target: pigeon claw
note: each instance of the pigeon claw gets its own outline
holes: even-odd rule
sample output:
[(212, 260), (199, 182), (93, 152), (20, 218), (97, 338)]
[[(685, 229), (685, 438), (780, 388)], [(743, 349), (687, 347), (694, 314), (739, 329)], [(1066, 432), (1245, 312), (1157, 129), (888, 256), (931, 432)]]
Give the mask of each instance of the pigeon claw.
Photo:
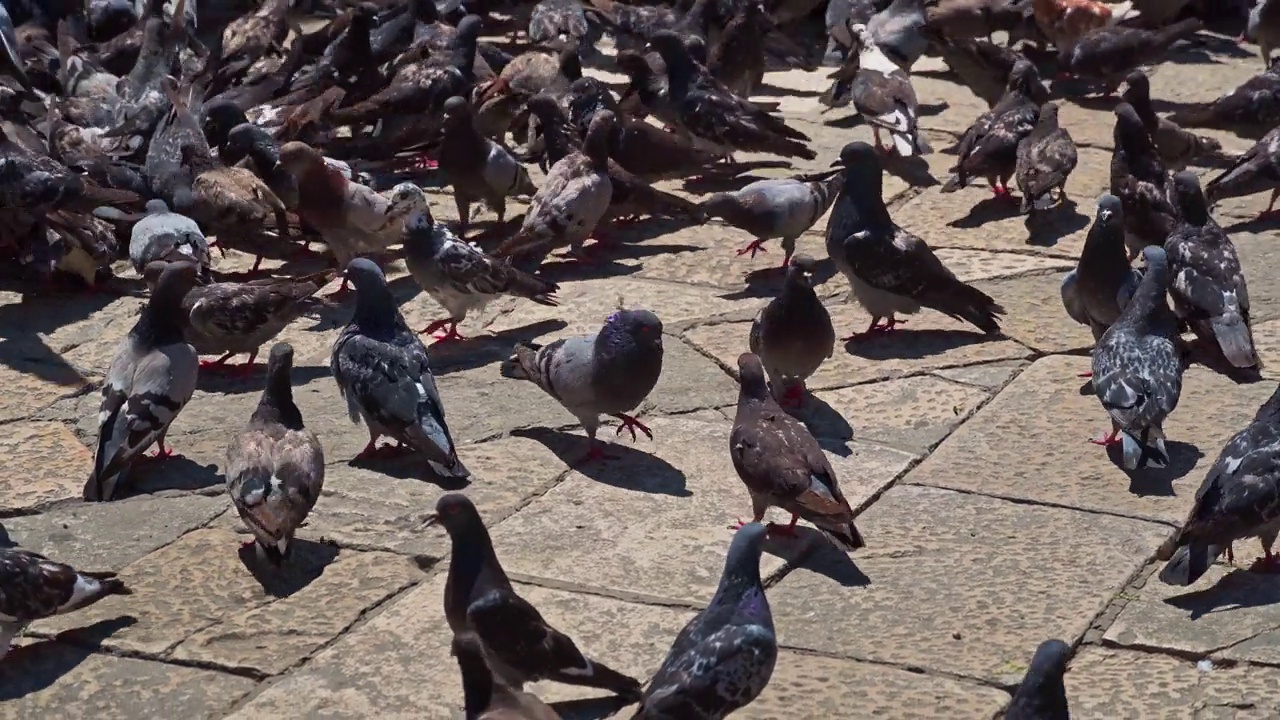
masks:
[(1117, 429), (1108, 434), (1098, 438), (1092, 438), (1088, 441), (1093, 444), (1105, 447), (1117, 444), (1120, 442), (1119, 437), (1119, 430)]
[[(435, 344), (466, 340), (458, 331), (457, 326), (457, 322), (451, 319), (443, 319), (434, 321), (418, 332), (421, 334), (431, 334), (436, 342)], [(438, 331), (447, 328), (443, 334), (433, 334)]]
[(157, 441), (157, 450), (152, 454), (146, 457), (157, 460), (171, 458), (175, 456), (175, 454), (171, 448), (165, 448), (163, 441)]
[(1085, 371), (1087, 372), (1078, 373), (1077, 376), (1079, 378), (1093, 378), (1093, 371)]
[(898, 324), (907, 324), (908, 320), (899, 320), (891, 316), (881, 324), (876, 317), (865, 331), (842, 338), (842, 342), (856, 341), (866, 339), (877, 334), (892, 332)]
[[(761, 239), (756, 239), (736, 251), (736, 256), (741, 256), (745, 254), (750, 253), (751, 258), (754, 259), (757, 253), (764, 253), (769, 252), (764, 245), (767, 240)], [(784, 266), (786, 264), (784, 260)]]
[(630, 432), (633, 442), (638, 440), (636, 430), (639, 429), (648, 439), (652, 440), (653, 436), (652, 431), (634, 417), (623, 414), (616, 414), (615, 417), (623, 422), (618, 427), (615, 434), (620, 435), (624, 429)]
[(343, 278), (342, 282), (339, 288), (325, 297), (332, 300), (343, 300), (353, 292), (349, 287), (347, 278)]
[(789, 524), (783, 525), (771, 522), (766, 525), (767, 533), (770, 535), (793, 537), (797, 537), (796, 524), (799, 516), (793, 515)]

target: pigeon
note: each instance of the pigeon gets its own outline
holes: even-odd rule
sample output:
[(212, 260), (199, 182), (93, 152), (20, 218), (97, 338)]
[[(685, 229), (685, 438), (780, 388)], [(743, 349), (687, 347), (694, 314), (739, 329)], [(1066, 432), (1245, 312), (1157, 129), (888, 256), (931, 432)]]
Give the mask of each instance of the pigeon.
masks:
[(796, 522), (802, 518), (812, 523), (840, 549), (853, 550), (864, 547), (865, 542), (853, 522), (853, 511), (839, 489), (837, 478), (821, 447), (803, 423), (784, 412), (768, 389), (761, 357), (745, 352), (738, 359), (740, 387), (737, 409), (730, 437), (730, 455), (737, 473), (747, 487), (752, 501), (753, 522), (760, 522), (769, 507), (778, 507), (792, 514), (789, 526), (769, 525), (771, 531), (794, 536)]
[(1257, 43), (1264, 63), (1264, 67), (1271, 67), (1271, 51), (1280, 41), (1280, 3), (1275, 0), (1255, 0), (1255, 4), (1249, 13), (1245, 33), (1241, 36), (1240, 40), (1250, 40)]
[(1273, 220), (1280, 216), (1280, 212), (1275, 211), (1275, 204), (1280, 195), (1280, 126), (1269, 132), (1243, 154), (1236, 158), (1231, 166), (1209, 182), (1205, 188), (1206, 199), (1212, 205), (1226, 199), (1245, 196), (1270, 190), (1271, 195), (1267, 208), (1257, 216), (1256, 220)]
[(1039, 104), (1035, 98), (1041, 95), (1042, 85), (1034, 65), (1025, 60), (1018, 60), (1011, 71), (1004, 96), (993, 108), (979, 116), (963, 135), (958, 147), (959, 160), (951, 170), (953, 176), (942, 186), (942, 192), (952, 192), (967, 186), (970, 176), (982, 176), (987, 178), (996, 197), (1012, 198), (1006, 181), (1016, 173), (1018, 148), (1023, 139), (1030, 135), (1035, 128), (1039, 117)]
[(1259, 138), (1280, 124), (1280, 58), (1277, 58), (1265, 71), (1252, 77), (1231, 91), (1211, 102), (1195, 104), (1176, 111), (1168, 116), (1169, 120), (1183, 127), (1209, 128), (1227, 130), (1248, 138)]
[(561, 716), (532, 694), (514, 690), (508, 687), (495, 677), (485, 658), (483, 644), (473, 632), (464, 631), (454, 635), (451, 650), (458, 663), (461, 674), (464, 697), (464, 713), (466, 720), (559, 720)]
[(1134, 108), (1155, 145), (1161, 159), (1169, 169), (1176, 171), (1184, 168), (1191, 162), (1200, 158), (1220, 156), (1222, 151), (1221, 143), (1215, 139), (1185, 130), (1169, 119), (1160, 117), (1156, 114), (1151, 104), (1149, 80), (1145, 73), (1135, 70), (1125, 79), (1126, 88), (1121, 97)]
[(1082, 324), (1089, 326), (1096, 342), (1117, 319), (1138, 285), (1141, 276), (1129, 265), (1124, 244), (1124, 220), (1120, 199), (1105, 193), (1098, 198), (1096, 218), (1087, 236), (1076, 268), (1065, 276), (1061, 285), (1062, 300), (1071, 318)]
[(923, 32), (926, 25), (925, 0), (894, 0), (885, 9), (875, 14), (867, 23), (867, 29), (877, 45), (889, 59), (905, 73), (909, 72), (912, 66), (928, 47), (928, 42)]
[(265, 388), (246, 428), (234, 437), (227, 451), (227, 490), (240, 516), (256, 539), (247, 545), (256, 545), (258, 555), (278, 566), (290, 554), (292, 537), (320, 497), (325, 473), (324, 453), (316, 434), (305, 427), (301, 413), (293, 401), (291, 379), (294, 349), (288, 343), (277, 343), (270, 351)]
[(1280, 526), (1280, 387), (1257, 411), (1250, 424), (1226, 442), (1197, 492), (1194, 506), (1182, 526), (1157, 551), (1157, 559), (1167, 563), (1158, 575), (1163, 583), (1185, 587), (1199, 579), (1223, 551), (1227, 552), (1229, 561), (1234, 562), (1231, 546), (1234, 541), (1255, 537), (1261, 540), (1265, 556), (1255, 565), (1256, 569), (1275, 570), (1279, 561), (1272, 551)]
[[(170, 211), (164, 200), (156, 198), (146, 202), (146, 214), (133, 225), (129, 246), (129, 260), (135, 271), (140, 275), (144, 274), (145, 267), (151, 262), (161, 260), (172, 262), (184, 261), (193, 263), (197, 266), (199, 275), (207, 277), (211, 263), (209, 244), (199, 225), (189, 217)], [(100, 218), (104, 214), (94, 211)]]
[(33, 87), (30, 80), (25, 71), (21, 50), (12, 19), (4, 5), (0, 3), (0, 42), (3, 46), (0, 50), (0, 72), (17, 80), (28, 93), (33, 93)]
[(345, 274), (357, 288), (356, 308), (352, 319), (335, 341), (331, 357), (330, 368), (353, 422), (363, 419), (369, 431), (370, 441), (357, 457), (368, 457), (378, 454), (377, 439), (385, 434), (399, 442), (394, 452), (419, 452), (438, 476), (465, 480), (471, 475), (459, 459), (445, 420), (444, 408), (431, 372), (426, 349), (418, 338), (407, 326), (395, 303), (382, 271), (370, 260), (358, 257), (347, 266)]
[(1065, 642), (1057, 639), (1043, 641), (1037, 648), (1026, 673), (1004, 715), (1004, 720), (1069, 720), (1069, 709), (1064, 680), (1071, 649)]
[(754, 701), (763, 690), (772, 676), (778, 651), (772, 616), (760, 576), (759, 565), (767, 528), (757, 523), (750, 523), (738, 530), (730, 544), (720, 582), (712, 599), (679, 633), (661, 666), (645, 690), (639, 707), (630, 720), (719, 720)]
[(1177, 329), (1177, 321), (1165, 300), (1170, 281), (1168, 260), (1164, 248), (1150, 245), (1143, 250), (1145, 268), (1141, 281), (1118, 318), (1097, 342), (1092, 359), (1093, 389), (1112, 421), (1113, 429), (1109, 435), (1090, 442), (1106, 446), (1121, 444), (1123, 469), (1131, 471), (1147, 467), (1164, 468), (1169, 461), (1162, 425), (1164, 419), (1176, 408), (1181, 392), (1183, 364)]
[[(1024, 57), (1018, 53), (985, 40), (959, 40), (935, 34), (932, 46), (958, 80), (990, 107), (994, 107), (1005, 94), (1008, 79), (1016, 62)], [(1033, 97), (1038, 105), (1048, 100), (1048, 92), (1041, 82), (1032, 87), (1044, 92)]]
[(437, 341), (462, 340), (457, 328), (471, 309), (482, 309), (488, 302), (502, 295), (512, 295), (529, 299), (541, 305), (556, 306), (557, 284), (515, 269), (506, 261), (493, 258), (474, 245), (461, 240), (443, 224), (434, 221), (429, 208), (422, 208), (406, 224), (404, 243), (406, 267), (419, 286), (449, 312), (449, 318), (432, 322), (419, 333), (433, 333), (447, 325), (449, 330)]
[(164, 270), (138, 320), (118, 347), (103, 384), (93, 468), (84, 488), (84, 499), (90, 501), (108, 501), (114, 498), (119, 484), (132, 466), (153, 443), (159, 448), (155, 458), (169, 458), (173, 453), (164, 446), (164, 438), (171, 424), (194, 393), (199, 369), (197, 352), (183, 337), (182, 299), (196, 282), (197, 267), (190, 263), (174, 263)]
[(454, 633), (473, 632), (482, 644), (485, 656), (495, 678), (513, 690), (521, 691), (526, 683), (544, 680), (604, 689), (633, 700), (640, 696), (640, 683), (585, 655), (568, 636), (550, 626), (530, 603), (516, 594), (495, 553), (489, 533), (472, 501), (460, 493), (447, 493), (436, 502), (435, 512), (427, 516), (426, 523), (443, 525), (451, 540), (450, 560), (444, 593), (444, 610), (447, 621)]
[(1058, 202), (1067, 202), (1065, 185), (1078, 160), (1077, 148), (1069, 132), (1058, 124), (1059, 106), (1054, 103), (1046, 103), (1041, 109), (1036, 125), (1030, 134), (1021, 140), (1018, 146), (1015, 173), (1018, 186), (1023, 195), (1021, 212), (1025, 214), (1038, 209), (1046, 209), (1054, 205), (1049, 193), (1056, 188), (1060, 196)]
[(827, 4), (824, 17), (828, 38), (828, 42), (823, 61), (827, 64), (838, 65), (843, 64), (849, 51), (853, 46), (854, 41), (849, 29), (854, 24), (867, 24), (876, 13), (875, 0), (830, 0)]
[(739, 256), (749, 253), (753, 259), (757, 252), (766, 252), (764, 244), (769, 238), (781, 237), (784, 251), (782, 267), (787, 267), (795, 250), (797, 238), (814, 225), (829, 209), (843, 187), (844, 173), (836, 172), (825, 177), (805, 178), (765, 179), (753, 182), (735, 191), (710, 194), (699, 206), (708, 216), (721, 218), (729, 224), (749, 233), (756, 239), (736, 251)]
[[(932, 150), (920, 134), (918, 126), (918, 102), (907, 72), (890, 60), (876, 44), (869, 30), (864, 25), (855, 25), (850, 28), (857, 42), (858, 56), (851, 89), (853, 105), (872, 127), (877, 148), (881, 147), (880, 130), (884, 129), (890, 134), (893, 150), (902, 157), (928, 154)], [(837, 82), (842, 78), (843, 71), (836, 74)]]
[(878, 157), (869, 144), (855, 142), (845, 145), (836, 164), (844, 166), (845, 183), (828, 221), (826, 239), (827, 253), (850, 282), (852, 295), (873, 317), (867, 330), (846, 340), (861, 339), (875, 333), (892, 331), (899, 322), (895, 314), (913, 314), (923, 307), (931, 308), (956, 319), (968, 321), (988, 334), (999, 334), (998, 316), (1005, 310), (988, 295), (961, 281), (942, 264), (925, 242), (895, 224), (889, 214), (882, 196), (883, 175)]
[(460, 231), (465, 232), (470, 220), (470, 207), (475, 200), (483, 200), (494, 210), (500, 223), (505, 221), (506, 198), (515, 195), (532, 195), (536, 190), (527, 171), (506, 148), (482, 135), (476, 128), (473, 110), (465, 98), (453, 97), (444, 103), (445, 124), (439, 159), (439, 168), (453, 187), (460, 225)]
[(1157, 30), (1150, 30), (1120, 26), (1104, 26), (1085, 33), (1076, 43), (1062, 47), (1059, 56), (1059, 66), (1068, 75), (1102, 81), (1107, 95), (1114, 93), (1129, 72), (1139, 66), (1160, 60), (1172, 44), (1197, 32), (1205, 26), (1198, 18), (1189, 18)]
[(1250, 324), (1248, 291), (1240, 261), (1234, 246), (1225, 232), (1210, 215), (1196, 175), (1188, 170), (1174, 176), (1174, 193), (1181, 218), (1180, 223), (1164, 244), (1172, 280), (1169, 291), (1175, 313), (1205, 342), (1220, 349), (1232, 366), (1239, 368), (1260, 368), (1260, 360), (1254, 346)]
[(13, 640), (31, 621), (77, 611), (111, 595), (131, 595), (132, 591), (112, 572), (84, 572), (32, 552), (16, 548), (0, 548), (0, 660), (8, 653)]
[(812, 276), (816, 268), (816, 260), (802, 253), (792, 259), (780, 294), (759, 311), (752, 325), (749, 336), (749, 349), (758, 356), (767, 370), (774, 394), (785, 404), (803, 404), (806, 381), (834, 351), (835, 333), (829, 313), (812, 288)]
[(640, 405), (656, 385), (661, 373), (663, 356), (661, 320), (649, 310), (619, 310), (609, 315), (599, 333), (563, 338), (543, 347), (529, 342), (518, 345), (509, 359), (501, 365), (501, 374), (505, 377), (533, 382), (554, 398), (581, 422), (591, 441), (590, 459), (604, 457), (602, 444), (596, 438), (600, 414), (609, 414), (622, 421), (615, 434), (627, 429), (635, 441), (637, 428), (652, 440), (652, 431), (628, 413)]
[(1110, 171), (1110, 192), (1122, 201), (1126, 226), (1126, 242), (1132, 258), (1145, 246), (1163, 244), (1175, 227), (1178, 219), (1177, 208), (1170, 197), (1172, 181), (1170, 175), (1160, 159), (1152, 141), (1133, 107), (1122, 101), (1115, 109), (1114, 146)]

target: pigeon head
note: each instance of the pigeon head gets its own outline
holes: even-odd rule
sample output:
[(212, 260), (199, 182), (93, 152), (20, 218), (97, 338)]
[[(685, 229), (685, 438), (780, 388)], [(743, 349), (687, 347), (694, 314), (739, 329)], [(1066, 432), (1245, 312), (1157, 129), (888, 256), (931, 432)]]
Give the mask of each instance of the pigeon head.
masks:
[[(469, 14), (462, 18), (456, 28), (457, 32), (455, 43), (460, 46), (468, 42), (474, 43), (479, 36), (483, 25), (483, 20), (479, 15)], [(425, 0), (424, 4), (432, 4), (432, 0)]]
[(635, 80), (644, 80), (649, 78), (652, 74), (652, 69), (642, 55), (634, 51), (628, 50), (623, 50), (618, 53), (615, 59), (616, 63), (623, 73)]
[(1043, 105), (1040, 110), (1037, 124), (1037, 128), (1043, 132), (1047, 131), (1050, 132), (1058, 128), (1059, 106), (1055, 103), (1050, 102)]
[(427, 207), (427, 200), (424, 192), (419, 186), (411, 182), (404, 182), (396, 185), (392, 190), (389, 197), (390, 203), (386, 211), (387, 215), (391, 217), (405, 217)]
[(357, 293), (353, 322), (360, 327), (367, 330), (377, 327), (394, 326), (398, 311), (397, 306), (388, 286), (384, 274), (377, 264), (366, 258), (357, 257), (350, 262), (342, 275), (355, 286)]
[(752, 353), (742, 353), (738, 359), (738, 364), (740, 391), (745, 396), (757, 399), (762, 399), (769, 396), (764, 368), (759, 357)]
[(131, 334), (146, 346), (155, 347), (181, 341), (185, 319), (182, 302), (187, 293), (198, 283), (199, 268), (194, 262), (172, 262), (166, 264), (160, 274), (149, 300)]
[(1104, 193), (1097, 199), (1097, 210), (1095, 223), (1104, 226), (1123, 227), (1123, 213), (1122, 204), (1119, 198), (1108, 193)]
[(615, 114), (608, 110), (601, 110), (592, 116), (583, 145), (583, 152), (596, 165), (597, 169), (602, 169), (606, 166), (617, 137), (616, 127), (617, 123)]
[(290, 344), (282, 342), (272, 346), (268, 359), (266, 374), (266, 384), (258, 406), (251, 419), (264, 422), (279, 423), (290, 429), (301, 429), (303, 425), (301, 414), (293, 401), (291, 375), (294, 353), (294, 349)]
[(1025, 93), (1029, 90), (1033, 81), (1038, 83), (1039, 75), (1034, 64), (1024, 58), (1020, 58), (1014, 64), (1010, 72), (1006, 87), (1007, 91), (1021, 91)]
[[(767, 614), (768, 608), (762, 589), (759, 567), (763, 546), (767, 533), (766, 527), (762, 524), (753, 522), (742, 526), (734, 535), (727, 553), (723, 573), (715, 595), (708, 605), (713, 607), (737, 602), (739, 611), (750, 615)], [(740, 600), (748, 601), (745, 605)]]
[(443, 110), (446, 119), (457, 122), (470, 119), (472, 112), (471, 106), (466, 99), (460, 96), (452, 96), (444, 103)]
[(155, 198), (147, 201), (145, 208), (147, 214), (150, 215), (169, 213), (169, 208), (167, 204), (163, 199)]
[(851, 36), (854, 40), (855, 46), (860, 48), (874, 45), (874, 39), (866, 25), (861, 23), (852, 23), (848, 28)]
[(250, 123), (244, 123), (233, 128), (227, 135), (225, 142), (219, 152), (221, 160), (227, 164), (234, 164), (246, 156), (251, 156), (261, 172), (274, 167), (278, 160), (275, 155), (272, 138), (264, 129)]
[(812, 257), (806, 254), (796, 254), (791, 260), (786, 273), (786, 282), (789, 284), (797, 284), (806, 287), (810, 287), (810, 278), (815, 271), (817, 266), (817, 261)]
[(831, 167), (844, 167), (845, 181), (842, 195), (860, 198), (873, 198), (878, 201), (882, 196), (882, 168), (880, 159), (875, 151), (869, 144), (859, 141), (846, 144), (842, 149), (839, 158), (831, 164)]
[(242, 109), (232, 101), (221, 101), (211, 105), (205, 109), (205, 118), (203, 122), (203, 131), (209, 144), (214, 147), (220, 147), (224, 145), (231, 130), (239, 125), (248, 123), (248, 119)]
[(1154, 149), (1148, 133), (1134, 107), (1125, 101), (1117, 105), (1114, 111), (1116, 118), (1116, 122), (1114, 130), (1114, 140), (1117, 147), (1122, 148), (1130, 152), (1149, 152)]
[(477, 528), (484, 530), (483, 522), (475, 506), (468, 497), (460, 493), (448, 493), (439, 498), (436, 504), (435, 512), (428, 515), (426, 524), (441, 524), (453, 539), (469, 533)]
[(1150, 85), (1148, 77), (1141, 70), (1135, 70), (1126, 77), (1125, 82), (1127, 87), (1123, 96), (1125, 100), (1129, 100), (1131, 92), (1134, 97), (1149, 99)]
[(1051, 639), (1040, 644), (1033, 657), (1029, 668), (1013, 699), (1012, 706), (1034, 711), (1036, 717), (1066, 717), (1067, 701), (1063, 676), (1066, 670), (1071, 648), (1061, 640)]
[(1206, 224), (1209, 220), (1208, 207), (1197, 176), (1193, 172), (1185, 171), (1176, 174), (1173, 179), (1174, 189), (1174, 195), (1182, 218), (1187, 223), (1198, 226)]
[(699, 64), (706, 65), (708, 60), (708, 54), (705, 40), (699, 35), (693, 34), (684, 39), (684, 45), (689, 57)]
[(614, 312), (607, 318), (599, 336), (600, 341), (610, 344), (623, 344), (628, 343), (644, 346), (654, 346), (661, 347), (663, 326), (661, 320), (652, 312), (644, 309), (634, 310), (623, 309)]

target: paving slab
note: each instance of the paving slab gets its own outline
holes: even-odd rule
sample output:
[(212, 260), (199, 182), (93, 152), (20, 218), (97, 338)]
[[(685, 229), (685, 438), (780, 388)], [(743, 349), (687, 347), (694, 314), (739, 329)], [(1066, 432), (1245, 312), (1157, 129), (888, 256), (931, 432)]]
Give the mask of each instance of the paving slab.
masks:
[[(849, 556), (827, 551), (784, 578), (769, 594), (780, 639), (787, 646), (1003, 682), (1002, 667), (1008, 662), (1020, 662), (1045, 637), (1075, 638), (1081, 635), (1168, 532), (1167, 526), (1058, 508), (1039, 507), (931, 488), (893, 486), (857, 519), (868, 547)], [(1052, 542), (1047, 538), (1071, 538), (1070, 542)]]
[(1001, 329), (1006, 336), (1041, 354), (1068, 353), (1082, 353), (1092, 348), (1095, 343), (1088, 328), (1077, 323), (1068, 316), (1062, 304), (1060, 287), (1065, 271), (1057, 270), (1015, 278), (977, 281), (973, 285), (1000, 303), (1008, 312), (1001, 320)]
[(1246, 425), (1275, 387), (1267, 383), (1239, 385), (1197, 365), (1185, 373), (1181, 402), (1164, 426), (1173, 458), (1166, 470), (1148, 469), (1129, 474), (1111, 461), (1104, 449), (1086, 442), (1111, 428), (1106, 415), (1094, 395), (1081, 395), (1079, 373), (1090, 370), (1089, 357), (1051, 356), (1034, 363), (906, 477), (908, 482), (1178, 523), (1185, 519), (1204, 474), (1228, 438)]
[(129, 658), (90, 653), (84, 649), (51, 641), (45, 641), (14, 649), (0, 670), (0, 718), (24, 719), (38, 717), (78, 718), (133, 717), (200, 719), (221, 717), (235, 702), (253, 689), (256, 682), (246, 678), (206, 670)]
[(970, 366), (937, 370), (933, 374), (953, 381), (982, 388), (989, 391), (998, 391), (1029, 366), (1031, 362), (1020, 360), (996, 362)]
[(0, 509), (10, 512), (31, 510), (41, 506), (82, 497), (85, 482), (93, 468), (93, 453), (83, 446), (66, 426), (55, 422), (13, 423), (0, 425)]
[(65, 396), (88, 391), (90, 380), (37, 339), (6, 340), (0, 340), (0, 384), (6, 391), (0, 401), (0, 423), (32, 415)]

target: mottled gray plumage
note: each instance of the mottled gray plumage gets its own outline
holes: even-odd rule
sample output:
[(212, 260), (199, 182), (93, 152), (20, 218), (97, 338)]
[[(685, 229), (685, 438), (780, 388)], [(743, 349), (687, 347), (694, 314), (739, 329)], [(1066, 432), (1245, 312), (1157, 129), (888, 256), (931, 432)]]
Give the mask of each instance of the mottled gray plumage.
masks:
[(1190, 585), (1203, 575), (1224, 550), (1230, 552), (1232, 542), (1253, 537), (1260, 538), (1268, 562), (1274, 557), (1271, 551), (1280, 530), (1280, 387), (1257, 411), (1251, 423), (1226, 442), (1197, 492), (1195, 503), (1182, 527), (1159, 548), (1156, 558), (1167, 562), (1159, 577), (1166, 584), (1182, 586)]
[(925, 0), (894, 0), (888, 7), (873, 16), (867, 23), (867, 28), (875, 42), (889, 59), (905, 72), (909, 72), (912, 66), (928, 47), (928, 41), (923, 32), (926, 25)]
[(1177, 321), (1167, 304), (1166, 293), (1170, 282), (1168, 261), (1164, 250), (1156, 245), (1143, 250), (1146, 266), (1140, 283), (1119, 317), (1100, 338), (1093, 353), (1092, 366), (1094, 391), (1112, 421), (1113, 431), (1108, 440), (1120, 437), (1124, 470), (1134, 470), (1146, 467), (1166, 467), (1168, 459), (1162, 422), (1177, 406), (1182, 386), (1183, 360), (1177, 332)]
[(98, 432), (93, 469), (83, 491), (85, 500), (107, 501), (114, 498), (120, 481), (148, 447), (157, 444), (161, 458), (170, 454), (164, 447), (164, 438), (168, 428), (194, 393), (198, 372), (198, 354), (183, 338), (182, 299), (196, 281), (197, 267), (191, 263), (175, 263), (165, 269), (138, 320), (119, 346), (106, 375), (98, 418)]
[(1271, 67), (1271, 50), (1280, 44), (1280, 3), (1275, 0), (1256, 0), (1248, 16), (1244, 38), (1257, 42), (1265, 67)]
[(829, 0), (826, 7), (824, 19), (828, 37), (828, 43), (824, 58), (825, 64), (838, 64), (842, 63), (855, 42), (848, 28), (855, 24), (867, 24), (876, 13), (875, 0)]
[(1174, 176), (1174, 193), (1181, 221), (1165, 243), (1171, 277), (1169, 292), (1174, 310), (1203, 341), (1218, 347), (1233, 366), (1240, 368), (1258, 367), (1260, 362), (1254, 346), (1250, 324), (1248, 289), (1235, 247), (1225, 232), (1210, 215), (1196, 175), (1188, 170)]
[(1280, 58), (1277, 58), (1265, 71), (1250, 78), (1240, 85), (1211, 102), (1193, 104), (1169, 115), (1169, 119), (1183, 127), (1215, 128), (1232, 131), (1245, 137), (1257, 138), (1280, 125)]
[(1004, 720), (1069, 720), (1070, 715), (1064, 680), (1071, 649), (1065, 642), (1055, 639), (1043, 641), (1037, 648), (1026, 673), (1004, 715)]
[[(853, 25), (850, 29), (858, 49), (855, 75), (852, 80), (851, 99), (856, 110), (871, 125), (877, 145), (880, 145), (880, 129), (890, 133), (893, 149), (902, 157), (928, 154), (931, 149), (918, 129), (918, 102), (908, 72), (897, 65), (877, 44), (871, 31), (863, 25)], [(847, 67), (836, 74), (836, 81), (840, 82), (848, 71)]]
[(333, 347), (330, 367), (341, 394), (347, 402), (352, 422), (362, 418), (369, 431), (370, 441), (364, 452), (373, 452), (378, 437), (386, 435), (422, 455), (437, 475), (466, 479), (470, 474), (458, 457), (446, 423), (444, 410), (423, 344), (407, 326), (394, 301), (382, 272), (372, 261), (358, 257), (348, 265), (345, 274), (357, 288), (356, 308), (351, 321), (340, 334)]
[(527, 171), (506, 148), (481, 134), (476, 128), (472, 106), (463, 97), (452, 97), (444, 103), (445, 125), (438, 162), (440, 169), (453, 188), (461, 227), (464, 231), (470, 221), (470, 209), (473, 202), (483, 200), (495, 211), (500, 223), (505, 220), (506, 198), (518, 194), (532, 195), (536, 190)]
[(1058, 124), (1058, 104), (1046, 103), (1040, 110), (1038, 121), (1032, 132), (1020, 142), (1017, 149), (1016, 180), (1023, 197), (1021, 209), (1024, 214), (1036, 209), (1046, 209), (1054, 203), (1049, 193), (1056, 188), (1060, 195), (1059, 202), (1066, 202), (1065, 185), (1078, 160), (1077, 148), (1069, 132)]
[(1280, 196), (1280, 126), (1270, 131), (1244, 153), (1235, 159), (1231, 166), (1209, 182), (1205, 188), (1206, 199), (1212, 205), (1226, 199), (1245, 196), (1267, 191), (1272, 192), (1264, 216), (1272, 213), (1277, 200)]
[(1011, 70), (1004, 95), (994, 107), (980, 115), (963, 135), (957, 149), (958, 161), (951, 171), (953, 175), (942, 188), (942, 192), (952, 192), (967, 185), (971, 177), (986, 177), (992, 189), (996, 194), (1007, 194), (1007, 181), (1016, 172), (1019, 144), (1036, 129), (1043, 87), (1035, 66), (1027, 60), (1018, 60)]
[(1154, 143), (1161, 159), (1171, 171), (1181, 170), (1195, 159), (1221, 157), (1221, 143), (1210, 137), (1196, 134), (1182, 128), (1171, 120), (1157, 115), (1151, 103), (1149, 80), (1145, 73), (1135, 70), (1126, 79), (1126, 87), (1121, 97), (1133, 107), (1143, 123)]
[(258, 552), (276, 565), (289, 555), (293, 535), (314, 506), (322, 490), (325, 472), (323, 449), (315, 433), (305, 427), (301, 413), (293, 401), (291, 379), (293, 348), (284, 342), (271, 348), (263, 394), (245, 429), (234, 437), (227, 451), (227, 490), (241, 518), (253, 534)]
[(787, 266), (795, 250), (797, 238), (814, 225), (829, 209), (843, 186), (844, 174), (836, 171), (827, 177), (810, 180), (802, 178), (768, 179), (755, 181), (736, 191), (715, 193), (707, 197), (699, 206), (708, 216), (721, 218), (729, 224), (750, 234), (756, 240), (739, 250), (739, 254), (762, 252), (764, 241), (774, 238), (781, 238), (784, 251), (783, 266)]
[(117, 594), (124, 595), (133, 594), (112, 572), (81, 572), (68, 565), (56, 562), (36, 553), (16, 548), (0, 548), (0, 660), (6, 655), (14, 638), (32, 621), (72, 612), (92, 604), (107, 596)]
[(1098, 198), (1096, 218), (1086, 238), (1076, 269), (1067, 274), (1061, 285), (1062, 300), (1070, 316), (1079, 323), (1089, 326), (1096, 342), (1117, 319), (1138, 285), (1140, 277), (1127, 260), (1124, 242), (1124, 223), (1122, 206), (1118, 198), (1105, 193)]
[(543, 347), (528, 342), (517, 346), (513, 354), (501, 367), (503, 376), (533, 382), (554, 398), (580, 421), (595, 446), (600, 414), (611, 415), (623, 421), (617, 432), (625, 428), (638, 428), (651, 438), (648, 429), (627, 414), (639, 406), (656, 385), (662, 369), (662, 322), (649, 310), (619, 310), (609, 315), (599, 333), (562, 338)]
[(872, 316), (871, 331), (883, 317), (889, 324), (879, 329), (892, 329), (896, 314), (913, 314), (923, 306), (971, 323), (988, 334), (996, 334), (1000, 330), (997, 316), (1004, 314), (1004, 309), (985, 293), (961, 281), (942, 264), (925, 242), (894, 224), (882, 197), (882, 172), (876, 152), (867, 144), (855, 141), (842, 148), (839, 162), (845, 167), (845, 183), (827, 223), (826, 251), (851, 284), (851, 294)]
[(1162, 245), (1176, 226), (1178, 220), (1177, 209), (1171, 197), (1172, 185), (1171, 176), (1161, 160), (1154, 144), (1133, 107), (1122, 101), (1115, 109), (1114, 145), (1110, 173), (1110, 192), (1122, 201), (1126, 231), (1126, 243), (1132, 257), (1147, 245)]
[(468, 497), (450, 492), (439, 499), (427, 523), (444, 525), (451, 539), (450, 562), (444, 590), (444, 614), (453, 633), (473, 632), (483, 646), (484, 654), (494, 676), (507, 686), (519, 692), (526, 683), (544, 680), (605, 689), (631, 699), (640, 697), (640, 683), (586, 656), (569, 637), (549, 625), (535, 608), (514, 591), (495, 553), (490, 536), (477, 510)]
[(1191, 35), (1205, 26), (1198, 18), (1189, 18), (1155, 30), (1115, 25), (1108, 25), (1088, 31), (1074, 43), (1060, 48), (1059, 68), (1078, 77), (1101, 81), (1108, 95), (1116, 90), (1128, 73), (1138, 66), (1159, 61), (1173, 43)]
[(770, 680), (777, 657), (777, 642), (768, 601), (760, 577), (759, 564), (767, 529), (752, 522), (739, 529), (731, 542), (719, 586), (709, 604), (680, 631), (660, 668), (647, 687), (632, 720), (719, 720), (755, 700)]
[(152, 199), (146, 203), (147, 214), (137, 221), (132, 228), (129, 246), (129, 259), (134, 269), (140, 276), (148, 263), (161, 260), (169, 262), (185, 261), (195, 263), (201, 275), (206, 274), (211, 262), (208, 242), (198, 224), (192, 219), (179, 213), (171, 212), (163, 199)]
[(767, 371), (774, 396), (802, 403), (806, 381), (834, 351), (835, 333), (829, 313), (812, 288), (811, 278), (816, 266), (814, 259), (806, 255), (797, 255), (790, 263), (781, 293), (757, 313), (749, 334), (749, 347), (760, 359)]

